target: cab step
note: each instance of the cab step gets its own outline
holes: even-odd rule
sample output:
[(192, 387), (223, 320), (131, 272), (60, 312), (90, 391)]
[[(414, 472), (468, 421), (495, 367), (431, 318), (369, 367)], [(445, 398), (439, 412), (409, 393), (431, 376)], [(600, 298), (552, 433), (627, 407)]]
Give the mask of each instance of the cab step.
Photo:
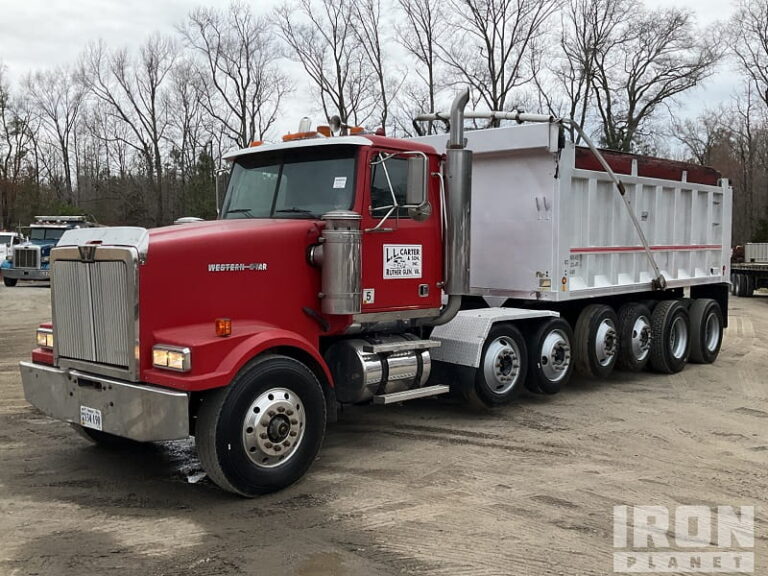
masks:
[(388, 394), (376, 395), (372, 398), (375, 405), (381, 405), (392, 404), (414, 399), (435, 396), (450, 392), (450, 387), (446, 385), (433, 385), (430, 386), (397, 392)]
[(396, 342), (376, 344), (368, 344), (363, 347), (363, 351), (367, 353), (374, 353), (378, 354), (387, 353), (394, 353), (407, 351), (433, 349), (441, 346), (441, 342), (432, 340), (404, 340)]

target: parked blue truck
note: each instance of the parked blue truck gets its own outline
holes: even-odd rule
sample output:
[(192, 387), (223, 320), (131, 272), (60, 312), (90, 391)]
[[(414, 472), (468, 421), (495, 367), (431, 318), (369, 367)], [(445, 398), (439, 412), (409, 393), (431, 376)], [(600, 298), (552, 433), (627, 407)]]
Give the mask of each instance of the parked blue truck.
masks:
[(67, 229), (90, 227), (94, 225), (86, 216), (35, 216), (35, 222), (29, 226), (28, 240), (23, 243), (14, 245), (10, 248), (6, 257), (0, 264), (0, 268), (5, 286), (12, 287), (16, 285), (19, 280), (49, 280), (49, 264), (50, 252)]

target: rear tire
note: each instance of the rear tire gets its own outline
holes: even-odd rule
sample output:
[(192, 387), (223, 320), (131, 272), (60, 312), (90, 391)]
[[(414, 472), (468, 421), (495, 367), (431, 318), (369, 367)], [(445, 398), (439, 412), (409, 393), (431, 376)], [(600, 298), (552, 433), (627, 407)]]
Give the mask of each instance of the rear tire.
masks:
[(651, 314), (646, 306), (636, 303), (627, 303), (619, 310), (618, 317), (619, 343), (619, 355), (617, 361), (617, 368), (626, 371), (637, 372), (642, 370), (649, 361), (652, 340), (651, 331)]
[(14, 278), (8, 278), (4, 276), (3, 279), (4, 285), (7, 287), (12, 287), (16, 286), (18, 279)]
[(582, 375), (587, 377), (606, 378), (613, 372), (618, 356), (618, 334), (617, 330), (618, 322), (617, 316), (610, 306), (598, 304), (592, 304), (583, 309), (577, 320), (575, 328), (575, 368)]
[(503, 323), (492, 326), (484, 344), (480, 363), (475, 375), (474, 386), (469, 389), (469, 393), (466, 399), (472, 404), (476, 404), (478, 399), (485, 406), (490, 406), (507, 404), (518, 395), (526, 379), (528, 360), (526, 344), (519, 330), (510, 324)]
[(558, 392), (567, 384), (571, 377), (573, 369), (572, 349), (573, 345), (573, 334), (568, 322), (560, 318), (552, 318), (541, 324), (535, 331), (531, 341), (529, 353), (528, 374), (525, 384), (528, 390), (535, 393), (554, 394)]
[(719, 305), (714, 299), (695, 299), (689, 309), (691, 340), (690, 361), (694, 363), (706, 364), (713, 363), (719, 354), (723, 336), (723, 316)]
[(323, 440), (326, 422), (326, 405), (323, 391), (315, 375), (302, 363), (292, 358), (279, 355), (266, 355), (251, 362), (237, 375), (229, 386), (214, 391), (205, 396), (199, 411), (196, 433), (196, 443), (201, 463), (211, 480), (225, 490), (247, 497), (272, 492), (291, 485), (303, 476), (315, 459)]
[(688, 311), (680, 300), (666, 300), (659, 303), (654, 310), (651, 317), (652, 333), (650, 365), (654, 371), (667, 374), (673, 374), (681, 371), (687, 363), (690, 351), (690, 328)]

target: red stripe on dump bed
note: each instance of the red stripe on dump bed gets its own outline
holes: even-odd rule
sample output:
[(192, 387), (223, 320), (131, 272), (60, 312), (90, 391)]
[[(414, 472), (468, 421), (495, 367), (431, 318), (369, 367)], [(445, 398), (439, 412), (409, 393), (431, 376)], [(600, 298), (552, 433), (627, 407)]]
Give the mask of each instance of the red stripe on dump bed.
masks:
[[(574, 248), (570, 249), (570, 253), (596, 253), (629, 252), (637, 252), (644, 251), (644, 246), (615, 246), (611, 247), (594, 247)], [(721, 250), (723, 245), (661, 245), (659, 246), (650, 246), (650, 251), (666, 251), (689, 250)]]

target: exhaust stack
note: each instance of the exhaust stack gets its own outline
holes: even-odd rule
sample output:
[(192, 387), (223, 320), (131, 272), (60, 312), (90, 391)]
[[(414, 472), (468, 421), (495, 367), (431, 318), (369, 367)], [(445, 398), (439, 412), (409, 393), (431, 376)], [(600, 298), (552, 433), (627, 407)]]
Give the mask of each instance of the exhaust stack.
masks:
[(472, 151), (465, 148), (464, 129), (464, 110), (469, 99), (468, 89), (458, 95), (453, 101), (450, 116), (450, 133), (446, 156), (446, 241), (445, 252), (446, 282), (445, 291), (449, 296), (468, 295), (470, 290), (470, 276), (471, 188)]

